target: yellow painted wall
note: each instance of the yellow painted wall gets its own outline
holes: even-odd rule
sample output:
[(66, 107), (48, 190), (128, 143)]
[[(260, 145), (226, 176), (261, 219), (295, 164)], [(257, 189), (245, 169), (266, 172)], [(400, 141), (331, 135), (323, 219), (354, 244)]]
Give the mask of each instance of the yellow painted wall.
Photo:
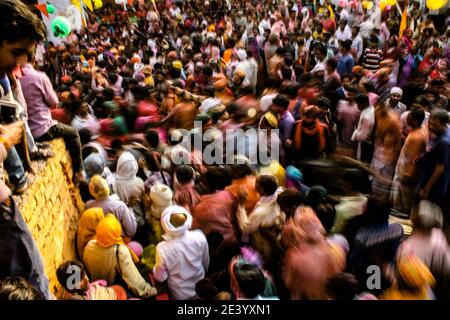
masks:
[(51, 292), (58, 298), (61, 293), (61, 288), (56, 278), (56, 270), (61, 263), (67, 260), (77, 258), (76, 252), (75, 241), (78, 219), (84, 209), (84, 205), (79, 194), (79, 190), (72, 184), (72, 174), (71, 159), (62, 139), (58, 139), (51, 142), (53, 152), (55, 156), (44, 163), (35, 163), (38, 167), (34, 182), (22, 197), (17, 199), (20, 210), (30, 229), (43, 258), (46, 273), (49, 279)]

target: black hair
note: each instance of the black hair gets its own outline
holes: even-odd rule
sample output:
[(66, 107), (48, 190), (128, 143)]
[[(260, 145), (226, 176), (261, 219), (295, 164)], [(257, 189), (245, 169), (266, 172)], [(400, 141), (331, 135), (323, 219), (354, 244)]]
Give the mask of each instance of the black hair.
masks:
[(424, 95), (419, 95), (421, 96), (417, 96), (414, 100), (414, 103), (418, 104), (424, 107), (428, 107), (430, 106), (430, 102), (429, 101)]
[(232, 183), (232, 177), (231, 172), (229, 167), (213, 166), (215, 167), (209, 167), (207, 171), (204, 176), (206, 183), (211, 190), (213, 192), (217, 190), (223, 190)]
[(366, 91), (369, 92), (373, 92), (375, 91), (375, 87), (373, 83), (369, 81), (365, 82), (364, 81), (363, 85)]
[(304, 73), (301, 77), (301, 80), (300, 78), (302, 85), (303, 85), (308, 82), (312, 80), (313, 78), (312, 74), (309, 71), (308, 73)]
[(205, 65), (203, 68), (203, 74), (205, 74), (207, 76), (212, 76), (213, 74), (213, 68), (209, 65)]
[(214, 97), (215, 91), (215, 87), (213, 86), (205, 86), (203, 89), (203, 94), (209, 97)]
[(347, 92), (351, 93), (358, 94), (359, 92), (358, 88), (355, 86), (351, 85), (347, 87), (346, 90)]
[(331, 108), (331, 104), (330, 100), (326, 97), (321, 97), (316, 101), (316, 105), (320, 108), (325, 108), (329, 109)]
[(122, 149), (123, 145), (122, 141), (119, 139), (114, 139), (111, 144), (111, 148), (115, 150), (119, 150)]
[(115, 84), (116, 83), (118, 79), (118, 75), (115, 73), (108, 73), (108, 80), (111, 84)]
[(330, 232), (332, 227), (333, 227), (336, 216), (336, 211), (333, 205), (329, 203), (322, 203), (315, 207), (314, 206), (314, 210), (321, 223), (325, 230), (327, 234)]
[(244, 264), (239, 266), (235, 264), (234, 270), (236, 279), (238, 284), (241, 291), (247, 299), (252, 299), (263, 293), (265, 286), (265, 279), (263, 274), (261, 270), (257, 267), (251, 264)]
[(25, 279), (21, 277), (7, 277), (7, 278), (0, 280), (0, 300), (45, 300), (44, 295), (34, 287)]
[(214, 300), (218, 293), (218, 289), (217, 288), (211, 280), (207, 278), (205, 278), (196, 283), (195, 288), (196, 293), (200, 298), (208, 300)]
[[(288, 208), (292, 209), (292, 213), (294, 213), (296, 208), (302, 204), (303, 202), (303, 197), (300, 191), (299, 190), (290, 188), (282, 192), (278, 195), (277, 200), (278, 205), (282, 208)], [(285, 212), (286, 215), (289, 212)]]
[(337, 300), (353, 300), (358, 293), (359, 289), (359, 283), (357, 279), (353, 274), (347, 273), (339, 273), (333, 277), (328, 280), (325, 286), (327, 291), (328, 295), (330, 295), (332, 299)]
[(231, 171), (232, 173), (233, 179), (239, 179), (252, 174), (253, 172), (251, 168), (248, 164), (233, 164), (229, 167), (231, 167)]
[(276, 54), (279, 55), (285, 56), (283, 55), (286, 53), (286, 49), (283, 47), (278, 47), (276, 50)]
[(370, 105), (370, 102), (368, 96), (365, 94), (358, 94), (355, 98), (355, 102), (359, 105), (366, 107)]
[(280, 94), (283, 95), (287, 96), (287, 97), (292, 99), (296, 97), (298, 93), (299, 87), (300, 87), (298, 83), (290, 81), (282, 85), (279, 91)]
[[(60, 265), (57, 270), (56, 275), (58, 280), (61, 285), (67, 292), (71, 293), (76, 292), (79, 290), (68, 287), (69, 283), (73, 277), (73, 276), (76, 271), (79, 275), (78, 279), (81, 280), (86, 276), (86, 268), (81, 262), (77, 261), (67, 261)], [(79, 288), (80, 283), (71, 284), (78, 288)]]
[(95, 153), (99, 153), (98, 149), (92, 146), (86, 146), (82, 148), (82, 159), (85, 160), (90, 154)]
[(276, 191), (278, 187), (276, 179), (273, 175), (262, 175), (257, 178), (255, 183), (258, 187), (258, 191), (260, 192), (262, 196), (268, 196), (273, 195)]
[(336, 70), (338, 64), (336, 59), (335, 58), (331, 58), (327, 60), (326, 63), (333, 71)]
[(423, 122), (425, 118), (425, 113), (423, 109), (419, 108), (413, 108), (415, 107), (411, 108), (410, 113), (411, 118), (418, 123), (419, 126), (422, 125)]
[(385, 204), (382, 203), (370, 195), (367, 202), (365, 218), (366, 216), (366, 221), (368, 225), (373, 225), (386, 223), (389, 219), (390, 211), (389, 205)]
[(324, 45), (320, 44), (318, 45), (317, 45), (316, 49), (325, 56), (327, 55), (327, 49)]
[(290, 102), (287, 96), (283, 94), (278, 94), (273, 98), (272, 103), (274, 104), (281, 107), (286, 110), (288, 107), (290, 103)]
[(105, 101), (109, 101), (113, 100), (113, 99), (115, 95), (114, 91), (112, 91), (114, 90), (110, 88), (106, 88), (102, 90), (102, 95), (105, 99)]
[(286, 54), (284, 58), (284, 64), (289, 67), (293, 65), (294, 61), (294, 60), (290, 54)]
[(37, 15), (30, 10), (24, 2), (17, 0), (2, 0), (0, 3), (0, 46), (5, 41), (11, 43), (19, 41), (23, 39), (29, 39), (37, 42), (45, 39), (46, 29), (44, 24)]
[(282, 78), (286, 80), (291, 80), (292, 76), (292, 69), (286, 66), (283, 66), (281, 69)]
[(85, 128), (83, 128), (78, 131), (78, 132), (80, 139), (81, 145), (84, 145), (88, 143), (92, 140), (92, 135), (89, 129)]
[(152, 148), (156, 148), (159, 144), (160, 140), (158, 131), (154, 129), (148, 129), (145, 133), (145, 139), (147, 142)]
[(448, 112), (442, 109), (435, 109), (431, 111), (430, 118), (432, 117), (432, 118), (436, 119), (442, 124), (448, 124), (449, 120), (449, 116)]
[(189, 182), (194, 179), (194, 172), (193, 168), (187, 165), (181, 165), (177, 167), (175, 172), (176, 176), (177, 179), (180, 184), (185, 184)]
[(169, 71), (170, 76), (172, 79), (176, 79), (180, 77), (181, 75), (181, 70), (177, 69), (173, 67), (171, 67)]
[(350, 40), (346, 40), (342, 42), (341, 41), (341, 45), (347, 52), (350, 51), (352, 43), (352, 41)]

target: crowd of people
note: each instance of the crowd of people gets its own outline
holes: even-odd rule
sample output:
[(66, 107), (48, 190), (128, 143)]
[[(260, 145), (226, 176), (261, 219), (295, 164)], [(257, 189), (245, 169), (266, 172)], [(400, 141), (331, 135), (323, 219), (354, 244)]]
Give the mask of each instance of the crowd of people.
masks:
[[(88, 13), (85, 27), (72, 31), (58, 46), (46, 40), (46, 29), (40, 18), (19, 0), (0, 0), (0, 156), (4, 175), (0, 185), (0, 247), (0, 297), (8, 299), (51, 299), (39, 252), (12, 195), (22, 195), (33, 182), (34, 161), (53, 157), (50, 141), (62, 137), (72, 158), (73, 181), (86, 205), (77, 225), (76, 249), (79, 260), (65, 261), (56, 272), (64, 293), (62, 299), (103, 300), (152, 299), (160, 300), (313, 299), (351, 300), (450, 299), (450, 248), (448, 243), (450, 216), (450, 89), (450, 20), (444, 12), (434, 17), (419, 1), (401, 1), (383, 10), (373, 2), (282, 1), (136, 1), (132, 4), (106, 4)], [(273, 157), (269, 163), (253, 162), (252, 154), (235, 153), (230, 161), (207, 162), (204, 151), (237, 129), (271, 132), (270, 139), (246, 142), (246, 151), (265, 149)], [(207, 132), (209, 138), (187, 148), (184, 142), (197, 140)], [(73, 270), (79, 272), (78, 282), (73, 284)]]

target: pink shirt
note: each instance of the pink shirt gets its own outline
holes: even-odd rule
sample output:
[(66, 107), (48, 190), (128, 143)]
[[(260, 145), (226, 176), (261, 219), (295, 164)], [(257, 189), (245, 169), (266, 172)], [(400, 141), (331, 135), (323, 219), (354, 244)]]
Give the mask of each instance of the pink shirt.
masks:
[(44, 73), (36, 70), (28, 63), (23, 69), (24, 76), (20, 80), (24, 96), (27, 104), (28, 122), (30, 128), (33, 136), (36, 139), (42, 136), (53, 126), (57, 124), (52, 118), (50, 109), (56, 107), (58, 104), (58, 98), (47, 75)]

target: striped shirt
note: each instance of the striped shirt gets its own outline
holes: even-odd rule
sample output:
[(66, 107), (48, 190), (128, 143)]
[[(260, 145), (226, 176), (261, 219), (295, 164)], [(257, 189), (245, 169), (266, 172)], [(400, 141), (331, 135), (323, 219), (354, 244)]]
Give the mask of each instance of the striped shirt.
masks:
[(378, 49), (374, 49), (366, 48), (364, 54), (364, 67), (366, 70), (375, 71), (379, 69), (379, 66), (382, 59), (382, 50)]

